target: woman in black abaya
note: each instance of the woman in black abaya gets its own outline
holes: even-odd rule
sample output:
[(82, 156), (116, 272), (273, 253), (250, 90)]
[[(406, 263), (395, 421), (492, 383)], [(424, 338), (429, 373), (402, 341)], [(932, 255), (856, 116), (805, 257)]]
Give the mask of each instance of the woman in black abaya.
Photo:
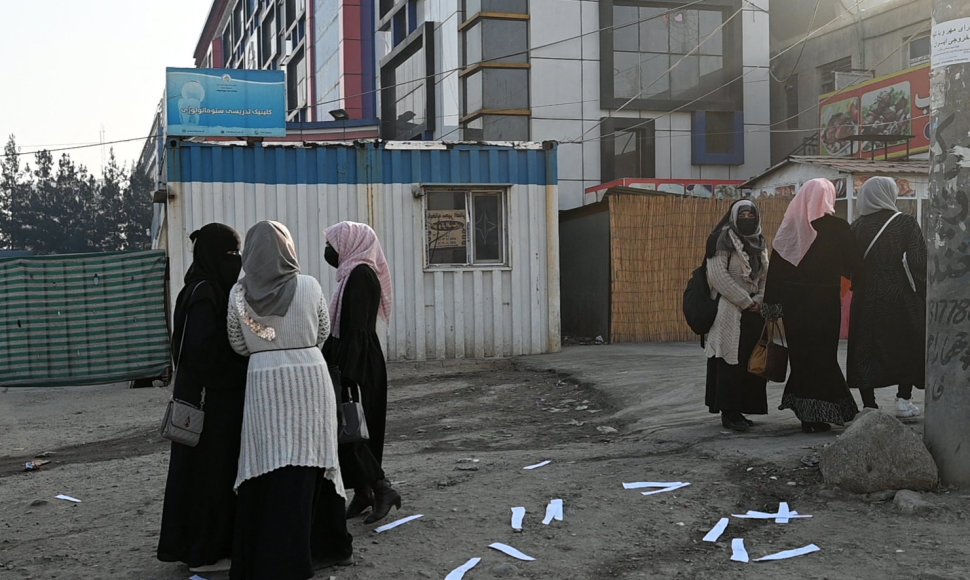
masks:
[(172, 442), (157, 555), (161, 561), (186, 563), (193, 572), (227, 570), (232, 549), (236, 498), (233, 485), (236, 475), (248, 358), (236, 355), (228, 342), (226, 325), (228, 295), (240, 272), (240, 237), (233, 229), (223, 224), (211, 223), (192, 233), (193, 246), (193, 262), (184, 278), (184, 286), (177, 298), (173, 319), (172, 352), (176, 370), (173, 389), (174, 398), (199, 405), (204, 400), (205, 424), (198, 445), (193, 448)]

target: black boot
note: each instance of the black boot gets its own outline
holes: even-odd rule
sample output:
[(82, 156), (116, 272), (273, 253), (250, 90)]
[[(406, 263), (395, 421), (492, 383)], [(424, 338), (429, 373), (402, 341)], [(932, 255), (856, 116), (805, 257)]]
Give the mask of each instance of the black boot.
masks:
[(728, 429), (741, 432), (747, 432), (750, 428), (749, 424), (747, 423), (739, 412), (722, 411), (721, 416), (722, 426)]
[(368, 509), (374, 506), (374, 493), (368, 486), (363, 488), (355, 488), (354, 496), (346, 510), (346, 518), (350, 519), (358, 516)]
[(373, 512), (363, 521), (368, 524), (376, 522), (387, 516), (392, 506), (400, 509), (402, 502), (400, 494), (393, 489), (387, 479), (383, 479), (376, 482), (373, 486), (374, 499)]

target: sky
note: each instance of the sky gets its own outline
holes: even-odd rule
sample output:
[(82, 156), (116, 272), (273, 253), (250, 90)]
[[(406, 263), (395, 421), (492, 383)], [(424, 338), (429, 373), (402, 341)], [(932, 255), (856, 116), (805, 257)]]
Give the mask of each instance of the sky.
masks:
[[(66, 151), (73, 160), (98, 177), (110, 146), (123, 167), (138, 159), (164, 89), (166, 66), (194, 67), (194, 51), (212, 1), (208, 0), (167, 0), (158, 3), (139, 0), (0, 0), (0, 78), (4, 87), (0, 92), (0, 137), (5, 145), (11, 133), (23, 152), (137, 138), (131, 142)], [(20, 159), (33, 165), (32, 153)]]

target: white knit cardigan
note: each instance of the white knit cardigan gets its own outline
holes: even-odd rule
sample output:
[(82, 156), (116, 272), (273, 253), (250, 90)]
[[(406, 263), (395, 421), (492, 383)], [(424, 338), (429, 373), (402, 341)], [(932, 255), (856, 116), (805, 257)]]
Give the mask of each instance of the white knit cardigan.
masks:
[(762, 303), (768, 267), (768, 257), (767, 250), (762, 251), (762, 267), (757, 278), (751, 279), (751, 269), (747, 255), (743, 250), (743, 244), (736, 234), (729, 230), (730, 238), (733, 244), (733, 251), (720, 250), (707, 260), (707, 277), (712, 297), (717, 294), (721, 295), (714, 323), (706, 338), (705, 353), (707, 357), (721, 357), (729, 364), (739, 364), (738, 356), (740, 333), (741, 311), (749, 307), (755, 302)]
[(250, 356), (248, 368), (240, 451), (235, 489), (247, 480), (286, 466), (305, 466), (322, 468), (341, 496), (346, 497), (339, 468), (337, 449), (336, 396), (320, 348), (329, 333), (330, 324), (326, 301), (318, 281), (309, 276), (300, 275), (294, 296), (284, 316), (258, 316), (246, 303), (242, 286), (237, 283), (230, 292), (227, 325), (230, 343), (237, 353)]

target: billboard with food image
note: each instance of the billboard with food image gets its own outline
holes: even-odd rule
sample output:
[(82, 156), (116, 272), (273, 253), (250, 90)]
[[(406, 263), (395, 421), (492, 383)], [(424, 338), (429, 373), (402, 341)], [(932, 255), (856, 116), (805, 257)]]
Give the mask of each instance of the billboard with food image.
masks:
[[(847, 137), (854, 135), (913, 135), (909, 142), (909, 154), (926, 152), (929, 147), (929, 64), (882, 77), (832, 93), (820, 97), (819, 154), (825, 156), (848, 156), (854, 154), (858, 157), (881, 159), (906, 156), (906, 139), (900, 139), (886, 143), (882, 140), (857, 142), (854, 147)], [(884, 144), (888, 150), (888, 156), (884, 154)]]

